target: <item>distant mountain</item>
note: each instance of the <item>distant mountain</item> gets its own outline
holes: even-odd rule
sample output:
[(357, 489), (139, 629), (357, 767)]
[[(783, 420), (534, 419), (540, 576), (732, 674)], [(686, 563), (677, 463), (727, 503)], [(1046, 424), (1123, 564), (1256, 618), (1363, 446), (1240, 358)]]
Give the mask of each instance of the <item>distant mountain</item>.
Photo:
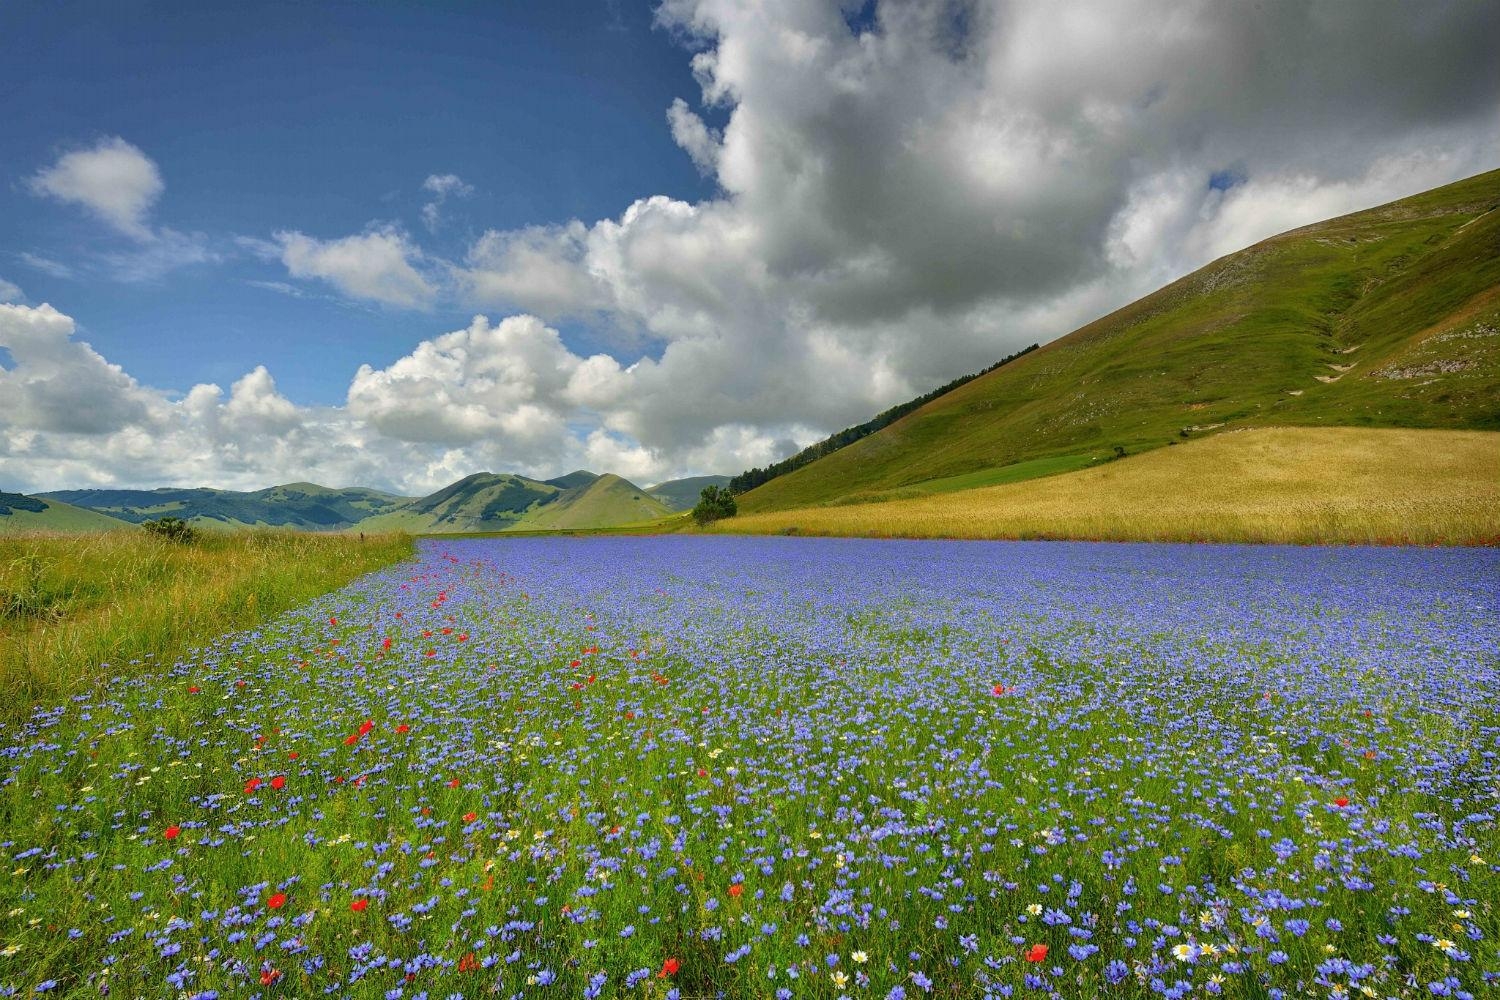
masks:
[(1499, 169), (1386, 205), (1284, 233), (1224, 257), (1123, 308), (945, 393), (877, 431), (758, 486), (738, 499), (746, 512), (873, 500), (925, 485), (1029, 471), (1030, 476), (1064, 471), (1224, 430), (1268, 426), (1500, 429), (1500, 173)]
[(392, 510), (365, 520), (360, 526), (361, 530), (402, 530), (416, 533), (497, 531), (515, 526), (536, 508), (553, 502), (567, 491), (554, 485), (513, 474), (477, 473), (464, 478), (427, 496), (411, 500)]
[[(608, 527), (651, 520), (671, 514), (671, 510), (628, 481), (610, 474), (600, 476), (580, 471), (552, 481), (538, 481), (514, 474), (476, 473), (432, 494), (360, 523), (360, 530), (402, 530), (417, 533), (451, 533)], [(556, 483), (576, 483), (562, 488)]]
[(409, 499), (367, 488), (332, 489), (309, 483), (294, 483), (251, 492), (242, 492), (203, 488), (161, 488), (150, 490), (124, 490), (102, 489), (66, 490), (37, 494), (42, 499), (60, 501), (133, 524), (168, 516), (179, 517), (201, 527), (273, 526), (317, 530), (347, 529), (372, 516), (394, 510), (408, 503)]
[(127, 528), (126, 522), (57, 500), (12, 493), (0, 492), (0, 534), (32, 532), (91, 532)]
[[(30, 496), (0, 493), (0, 532), (25, 524), (30, 530), (98, 530), (167, 517), (179, 517), (201, 528), (274, 527), (314, 530), (404, 531), (421, 534), (594, 528), (646, 522), (670, 515), (676, 508), (619, 476), (579, 470), (546, 482), (514, 474), (475, 473), (423, 497), (410, 498), (365, 488), (334, 489), (300, 482), (249, 492), (194, 488), (64, 490)], [(704, 477), (660, 485), (674, 496), (680, 483), (727, 483), (726, 477)]]
[(531, 530), (609, 527), (653, 521), (671, 514), (673, 510), (634, 484), (614, 474), (604, 474), (587, 485), (565, 492), (556, 502), (538, 509), (516, 526)]
[(674, 511), (689, 510), (697, 504), (701, 491), (710, 486), (722, 487), (730, 485), (730, 477), (717, 475), (686, 478), (663, 482), (649, 489), (647, 493)]
[(564, 490), (587, 485), (600, 478), (597, 474), (584, 470), (577, 470), (566, 475), (543, 481)]

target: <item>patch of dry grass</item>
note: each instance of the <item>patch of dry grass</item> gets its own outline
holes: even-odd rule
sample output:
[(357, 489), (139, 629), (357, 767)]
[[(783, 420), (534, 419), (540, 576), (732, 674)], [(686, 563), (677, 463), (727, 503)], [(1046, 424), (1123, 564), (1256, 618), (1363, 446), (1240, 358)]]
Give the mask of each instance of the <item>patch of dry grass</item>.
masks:
[(900, 537), (1017, 538), (1305, 543), (1500, 544), (1500, 432), (1331, 428), (1269, 428), (1231, 432), (1060, 476), (901, 501), (747, 514), (719, 524), (714, 531)]
[(357, 536), (265, 531), (202, 534), (192, 545), (166, 541), (136, 529), (93, 534), (0, 536), (0, 720), (20, 717), (37, 702), (58, 700), (106, 676), (172, 662), (187, 649), (224, 632), (249, 627), (413, 553), (410, 537), (402, 535)]

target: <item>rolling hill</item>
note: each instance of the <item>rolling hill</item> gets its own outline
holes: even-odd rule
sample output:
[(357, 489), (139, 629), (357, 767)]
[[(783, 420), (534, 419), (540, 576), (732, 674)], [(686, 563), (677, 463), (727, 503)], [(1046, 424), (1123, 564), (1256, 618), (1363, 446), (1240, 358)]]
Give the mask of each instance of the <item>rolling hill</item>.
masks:
[(1500, 429), (1500, 174), (1493, 171), (1419, 195), (1282, 234), (1221, 259), (1103, 318), (934, 399), (884, 428), (740, 496), (740, 509), (751, 512), (886, 499), (895, 491), (925, 491), (921, 484), (977, 484), (1067, 471), (1241, 426)]
[(127, 522), (57, 500), (0, 492), (0, 534), (37, 532), (60, 533), (105, 531), (129, 527)]
[(199, 527), (224, 528), (255, 526), (285, 527), (316, 530), (334, 530), (352, 527), (373, 515), (393, 510), (410, 501), (406, 498), (367, 488), (332, 489), (309, 483), (294, 483), (251, 492), (240, 492), (208, 488), (136, 490), (97, 489), (67, 490), (38, 494), (41, 499), (60, 501), (132, 524), (168, 516), (181, 518)]
[(530, 530), (549, 530), (612, 527), (655, 520), (671, 514), (673, 510), (637, 486), (618, 476), (606, 473), (587, 485), (568, 492), (553, 503), (536, 510), (518, 526)]

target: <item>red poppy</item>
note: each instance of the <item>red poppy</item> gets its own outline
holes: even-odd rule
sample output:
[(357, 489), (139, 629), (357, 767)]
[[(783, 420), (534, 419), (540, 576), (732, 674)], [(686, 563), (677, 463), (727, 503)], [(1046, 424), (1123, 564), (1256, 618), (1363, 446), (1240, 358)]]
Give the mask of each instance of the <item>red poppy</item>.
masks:
[(288, 755), (289, 760), (294, 760), (298, 759), (300, 755), (297, 751), (291, 751)]
[(459, 972), (471, 972), (476, 971), (481, 967), (477, 959), (475, 953), (471, 951), (462, 957), (458, 965)]
[(1335, 798), (1333, 803), (1337, 808), (1343, 808), (1349, 805), (1349, 799), (1344, 796), (1340, 796)]
[(680, 963), (678, 959), (674, 958), (667, 958), (663, 963), (661, 969), (658, 974), (658, 978), (664, 978), (677, 973), (680, 967)]
[(731, 885), (728, 889), (728, 894), (732, 897), (738, 898), (743, 895), (744, 888), (742, 884), (738, 883)]
[(359, 733), (354, 733), (345, 738), (344, 745), (351, 746), (357, 743), (360, 737)]
[(705, 769), (701, 768), (697, 768), (697, 776), (701, 778), (703, 777), (707, 777), (709, 772)]
[(269, 783), (272, 788), (278, 790), (282, 789), (286, 783), (286, 778), (280, 774), (272, 778)]
[(477, 813), (471, 811), (465, 814), (463, 818), (466, 823), (473, 823), (477, 817)]
[(350, 910), (357, 913), (362, 912), (367, 909), (369, 900), (365, 899), (356, 899), (350, 903)]
[(575, 659), (570, 662), (570, 667), (576, 668), (581, 666), (581, 660)]
[(458, 788), (460, 785), (460, 779), (456, 777), (451, 779), (447, 784), (449, 788), (454, 789)]
[(373, 720), (367, 720), (359, 726), (358, 731), (359, 735), (362, 736), (367, 734), (374, 728), (374, 724)]
[(389, 637), (383, 638), (382, 647), (385, 650), (389, 650), (392, 645), (392, 639)]
[(246, 783), (244, 790), (247, 795), (252, 793), (264, 784), (263, 780), (258, 777), (251, 777)]
[(330, 625), (335, 627), (338, 623), (336, 617), (331, 616), (328, 620)]
[(409, 731), (410, 727), (408, 724), (402, 723), (395, 728), (395, 732), (399, 734), (405, 733)]
[(266, 968), (261, 971), (260, 976), (260, 983), (264, 986), (271, 986), (283, 975), (280, 971), (274, 968)]
[(275, 893), (266, 901), (266, 906), (271, 909), (278, 909), (283, 907), (287, 901), (287, 897), (285, 893)]
[(169, 840), (176, 839), (179, 835), (181, 831), (179, 825), (174, 825), (167, 827), (164, 831), (164, 837)]
[(198, 685), (190, 685), (188, 688), (188, 692), (193, 694), (200, 693), (201, 689)]
[(467, 633), (461, 633), (456, 637), (458, 642), (466, 642), (469, 637)]
[(1024, 954), (1025, 961), (1033, 963), (1038, 963), (1044, 961), (1047, 956), (1049, 949), (1047, 945), (1038, 943), (1032, 945)]

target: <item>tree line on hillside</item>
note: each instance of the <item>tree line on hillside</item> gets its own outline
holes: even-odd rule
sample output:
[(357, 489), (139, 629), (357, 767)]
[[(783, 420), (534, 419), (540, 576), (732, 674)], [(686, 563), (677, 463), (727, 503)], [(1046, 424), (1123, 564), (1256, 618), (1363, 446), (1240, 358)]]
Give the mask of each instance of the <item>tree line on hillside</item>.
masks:
[(785, 459), (763, 468), (753, 468), (731, 478), (728, 489), (735, 494), (744, 493), (773, 479), (796, 470), (878, 431), (929, 402), (1003, 366), (1037, 349), (1039, 345), (1034, 344), (1005, 357), (981, 371), (960, 377), (923, 395), (882, 412), (867, 422), (838, 432), (808, 447)]

